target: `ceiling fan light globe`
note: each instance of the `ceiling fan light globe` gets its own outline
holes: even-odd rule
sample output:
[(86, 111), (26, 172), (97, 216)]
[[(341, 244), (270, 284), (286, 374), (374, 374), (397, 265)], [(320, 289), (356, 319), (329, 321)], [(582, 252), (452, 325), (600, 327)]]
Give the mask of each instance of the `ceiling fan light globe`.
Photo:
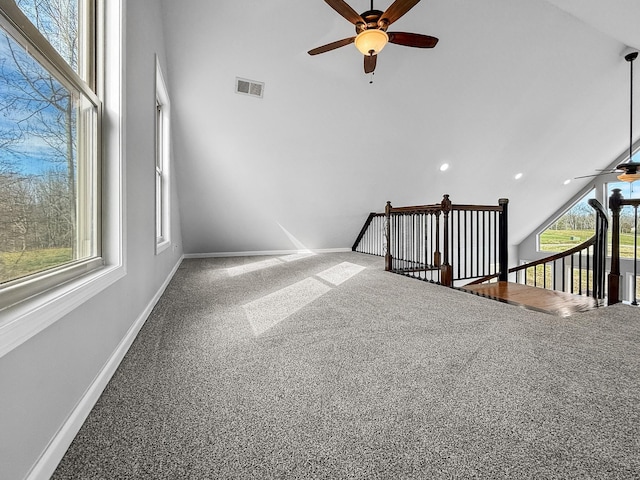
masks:
[(357, 49), (364, 55), (377, 55), (384, 47), (388, 43), (389, 37), (385, 31), (377, 29), (367, 29), (358, 34), (354, 42)]
[(630, 183), (640, 179), (640, 173), (625, 173), (627, 172), (620, 174), (617, 178), (621, 181), (628, 182)]

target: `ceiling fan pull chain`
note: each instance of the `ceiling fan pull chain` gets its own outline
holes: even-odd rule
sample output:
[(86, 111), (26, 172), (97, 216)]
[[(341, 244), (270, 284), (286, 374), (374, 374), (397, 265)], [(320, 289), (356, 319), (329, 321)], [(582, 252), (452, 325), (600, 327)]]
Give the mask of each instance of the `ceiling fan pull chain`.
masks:
[(373, 79), (375, 72), (371, 72), (371, 78), (369, 82), (369, 84), (373, 84)]

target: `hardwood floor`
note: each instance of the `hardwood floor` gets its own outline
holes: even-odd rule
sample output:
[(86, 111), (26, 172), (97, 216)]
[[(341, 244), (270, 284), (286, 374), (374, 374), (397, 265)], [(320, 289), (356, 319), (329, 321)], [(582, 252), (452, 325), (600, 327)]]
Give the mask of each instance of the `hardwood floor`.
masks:
[(509, 282), (499, 282), (494, 283), (464, 286), (460, 289), (473, 293), (515, 305), (564, 317), (570, 316), (575, 313), (587, 311), (598, 307), (598, 303), (591, 297), (582, 296)]

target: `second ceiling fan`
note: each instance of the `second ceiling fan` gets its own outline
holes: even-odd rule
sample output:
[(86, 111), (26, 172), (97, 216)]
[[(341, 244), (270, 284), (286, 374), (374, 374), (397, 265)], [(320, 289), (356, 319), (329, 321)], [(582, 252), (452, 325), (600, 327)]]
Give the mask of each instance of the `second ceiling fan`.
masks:
[(438, 43), (438, 38), (426, 35), (403, 32), (387, 32), (388, 27), (400, 18), (416, 5), (421, 0), (395, 0), (385, 12), (373, 9), (373, 0), (371, 0), (371, 9), (360, 15), (342, 0), (325, 0), (332, 8), (355, 26), (356, 30), (356, 36), (345, 38), (311, 50), (307, 53), (314, 55), (323, 53), (354, 43), (358, 49), (364, 56), (364, 73), (372, 73), (375, 69), (377, 61), (377, 55), (388, 42), (410, 47), (425, 48), (432, 48)]

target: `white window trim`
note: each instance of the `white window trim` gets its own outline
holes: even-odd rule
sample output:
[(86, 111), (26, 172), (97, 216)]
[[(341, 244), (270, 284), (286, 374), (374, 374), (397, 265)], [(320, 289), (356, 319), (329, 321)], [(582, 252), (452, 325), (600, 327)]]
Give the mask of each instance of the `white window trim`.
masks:
[(103, 267), (9, 307), (0, 310), (0, 358), (66, 315), (126, 275), (125, 228), (125, 164), (124, 149), (125, 141), (123, 113), (126, 109), (124, 103), (124, 80), (126, 72), (124, 66), (125, 24), (123, 0), (100, 0), (103, 4), (103, 18), (99, 19), (100, 27), (104, 29), (104, 45), (98, 61), (109, 68), (104, 68), (106, 78), (99, 78), (99, 88), (103, 102), (103, 115), (109, 120), (103, 123), (102, 221), (103, 225), (102, 249)]
[[(171, 146), (170, 142), (171, 134), (171, 106), (167, 88), (158, 56), (156, 54), (156, 110), (160, 105), (162, 120), (162, 133), (161, 138), (158, 138), (157, 114), (153, 116), (156, 123), (156, 154), (154, 176), (158, 174), (158, 162), (161, 162), (160, 172), (162, 181), (161, 184), (162, 191), (157, 193), (157, 181), (155, 182), (156, 186), (155, 207), (156, 228), (154, 230), (156, 233), (156, 246), (155, 253), (158, 255), (169, 247), (171, 243), (170, 232), (171, 234), (170, 209), (170, 189), (171, 179), (170, 174), (171, 152)], [(158, 212), (158, 208), (161, 211), (162, 235), (157, 235), (158, 228), (157, 224)]]
[[(624, 283), (626, 284), (626, 288), (627, 296), (623, 295), (623, 298), (632, 303), (634, 295), (633, 288), (634, 287), (633, 282), (633, 267), (631, 267), (631, 271), (626, 272)], [(633, 264), (633, 259), (628, 259), (632, 266)], [(637, 281), (640, 286), (640, 273)], [(625, 290), (625, 288), (621, 288), (621, 292)], [(640, 300), (640, 297), (637, 299)]]

